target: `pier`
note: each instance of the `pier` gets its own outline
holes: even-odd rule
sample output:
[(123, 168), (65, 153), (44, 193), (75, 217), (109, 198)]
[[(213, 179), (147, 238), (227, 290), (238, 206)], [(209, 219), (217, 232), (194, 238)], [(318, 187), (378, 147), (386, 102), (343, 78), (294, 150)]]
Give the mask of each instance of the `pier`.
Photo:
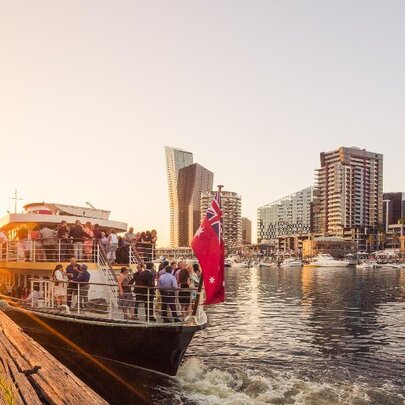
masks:
[(108, 404), (104, 400), (36, 342), (25, 334), (18, 326), (0, 310), (0, 403), (17, 404), (82, 404), (86, 403), (97, 404)]

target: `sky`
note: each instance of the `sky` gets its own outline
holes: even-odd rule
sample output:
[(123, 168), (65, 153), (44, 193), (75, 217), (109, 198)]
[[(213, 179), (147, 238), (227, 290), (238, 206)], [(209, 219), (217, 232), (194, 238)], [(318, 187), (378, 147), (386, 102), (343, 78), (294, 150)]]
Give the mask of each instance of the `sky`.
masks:
[(405, 191), (405, 181), (403, 160), (405, 143), (405, 1), (344, 0), (188, 1), (23, 0), (16, 2), (0, 0), (0, 136), (1, 142), (0, 213), (13, 209), (12, 197), (16, 188), (23, 199), (19, 205), (40, 201), (84, 205), (87, 200), (97, 208), (111, 210), (111, 219), (127, 222), (137, 230), (158, 229), (160, 247), (169, 244), (169, 204), (164, 152), (165, 145), (193, 152), (194, 160), (215, 173), (214, 184), (224, 184), (226, 190), (238, 192), (242, 197), (242, 214), (252, 220), (254, 235), (258, 207), (313, 184), (315, 169), (319, 167), (319, 153), (343, 146), (356, 146), (384, 154), (384, 191)]

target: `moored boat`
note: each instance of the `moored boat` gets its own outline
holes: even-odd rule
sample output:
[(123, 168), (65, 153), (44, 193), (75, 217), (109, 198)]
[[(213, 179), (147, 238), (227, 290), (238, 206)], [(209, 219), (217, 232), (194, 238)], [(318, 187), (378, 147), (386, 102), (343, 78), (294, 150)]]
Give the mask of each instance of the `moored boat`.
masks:
[(299, 259), (295, 258), (286, 258), (280, 265), (281, 268), (294, 268), (301, 267), (303, 266), (303, 262)]
[[(87, 355), (96, 356), (137, 366), (174, 376), (194, 334), (207, 326), (207, 317), (196, 299), (192, 315), (178, 313), (174, 318), (160, 311), (157, 296), (161, 299), (167, 295), (173, 295), (174, 291), (157, 291), (157, 287), (144, 287), (133, 295), (127, 308), (129, 313), (133, 307), (138, 307), (138, 319), (128, 319), (118, 292), (116, 273), (120, 267), (113, 267), (100, 240), (93, 240), (79, 262), (85, 264), (90, 274), (90, 283), (68, 283), (75, 284), (73, 298), (70, 305), (58, 305), (55, 293), (56, 282), (50, 278), (57, 263), (66, 266), (73, 253), (72, 241), (67, 238), (58, 238), (51, 231), (46, 238), (38, 234), (37, 227), (51, 230), (64, 220), (70, 226), (77, 221), (98, 224), (101, 230), (119, 232), (125, 231), (128, 224), (109, 220), (109, 212), (92, 208), (42, 203), (25, 205), (25, 212), (5, 215), (0, 221), (1, 231), (8, 236), (8, 240), (0, 245), (0, 297), (9, 304), (5, 312), (33, 337), (59, 347), (63, 346)], [(128, 268), (135, 269), (137, 264), (153, 260), (153, 245), (143, 243), (138, 250), (135, 242), (127, 247)], [(21, 299), (22, 290), (28, 287), (31, 292), (31, 299)], [(181, 289), (191, 297), (195, 298), (200, 294), (194, 289)], [(59, 285), (67, 285), (68, 281), (58, 281)], [(145, 310), (153, 306), (152, 313)]]
[(315, 256), (317, 257), (306, 266), (311, 267), (346, 267), (350, 265), (350, 262), (346, 260), (340, 260), (334, 259), (330, 254), (326, 254), (322, 253)]
[(359, 269), (374, 269), (378, 267), (378, 263), (376, 261), (370, 260), (365, 260), (361, 263), (356, 265), (356, 268)]

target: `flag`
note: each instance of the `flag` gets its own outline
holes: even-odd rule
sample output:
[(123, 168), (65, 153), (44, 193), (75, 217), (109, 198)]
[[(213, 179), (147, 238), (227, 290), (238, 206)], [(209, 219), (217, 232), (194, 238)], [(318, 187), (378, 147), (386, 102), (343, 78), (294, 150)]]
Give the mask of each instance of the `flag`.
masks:
[(191, 242), (191, 246), (201, 266), (205, 291), (206, 295), (205, 305), (220, 303), (224, 301), (224, 247), (222, 231), (222, 213), (221, 208), (220, 193), (217, 192), (208, 209), (205, 217)]

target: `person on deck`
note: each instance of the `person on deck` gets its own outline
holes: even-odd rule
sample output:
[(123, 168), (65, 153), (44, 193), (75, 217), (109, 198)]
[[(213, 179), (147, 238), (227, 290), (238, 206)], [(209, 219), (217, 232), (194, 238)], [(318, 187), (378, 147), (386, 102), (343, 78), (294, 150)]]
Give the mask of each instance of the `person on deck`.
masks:
[(44, 226), (40, 231), (42, 239), (42, 245), (45, 252), (46, 260), (49, 261), (55, 261), (55, 256), (57, 244), (57, 232), (53, 229), (49, 228), (48, 226)]
[(0, 260), (4, 258), (5, 258), (6, 254), (7, 246), (8, 239), (5, 233), (1, 229), (0, 231), (0, 242), (1, 246), (0, 251)]
[(57, 231), (57, 235), (60, 245), (60, 257), (62, 261), (66, 261), (68, 259), (69, 255), (69, 245), (70, 247), (69, 234), (70, 230), (65, 220), (63, 220), (58, 226)]
[(153, 268), (153, 263), (149, 262), (146, 265), (146, 270), (142, 271), (139, 277), (140, 285), (144, 287), (150, 287), (148, 288), (141, 288), (140, 300), (143, 302), (146, 316), (146, 320), (152, 321), (152, 322), (156, 321), (153, 312), (153, 307), (154, 301), (155, 291), (153, 287), (155, 287), (155, 278), (152, 272)]
[(52, 274), (51, 279), (54, 280), (54, 293), (56, 305), (58, 307), (65, 303), (66, 296), (66, 292), (65, 283), (62, 281), (65, 281), (65, 275), (63, 270), (63, 266), (59, 263), (55, 268)]
[(162, 299), (162, 317), (164, 323), (170, 322), (168, 315), (168, 309), (169, 307), (175, 322), (180, 322), (180, 320), (177, 313), (175, 301), (175, 290), (172, 290), (178, 288), (177, 282), (175, 277), (171, 274), (173, 269), (170, 265), (165, 268), (166, 272), (161, 275), (158, 281), (158, 286)]
[[(79, 272), (79, 265), (78, 265), (75, 257), (70, 258), (70, 264), (66, 267), (66, 271), (65, 271), (68, 281), (74, 281), (74, 279), (78, 276)], [(73, 282), (69, 282), (67, 286), (67, 304), (70, 308), (71, 307), (73, 295), (77, 293), (77, 284)]]
[(118, 247), (118, 237), (114, 229), (111, 229), (108, 238), (108, 250), (107, 257), (110, 262), (110, 264), (115, 264), (116, 258), (116, 251)]
[(90, 273), (88, 272), (88, 268), (86, 264), (82, 264), (79, 268), (79, 274), (72, 280), (78, 283), (77, 285), (77, 289), (78, 301), (77, 305), (81, 309), (87, 309), (88, 305), (88, 294), (90, 286), (88, 283), (90, 280)]
[(121, 308), (124, 314), (124, 319), (128, 319), (129, 316), (132, 320), (134, 317), (134, 300), (133, 295), (131, 290), (131, 286), (129, 276), (129, 272), (127, 267), (122, 267), (120, 271), (120, 275), (118, 277), (118, 285), (119, 299), (118, 304), (120, 309)]
[(84, 250), (84, 254), (86, 258), (87, 261), (90, 262), (92, 261), (93, 248), (94, 238), (94, 234), (91, 223), (87, 221), (84, 227), (84, 245), (83, 243)]
[(72, 239), (74, 253), (74, 257), (78, 260), (81, 261), (83, 257), (83, 243), (85, 235), (84, 227), (83, 226), (80, 221), (81, 220), (77, 220), (74, 225), (70, 231), (70, 236)]

